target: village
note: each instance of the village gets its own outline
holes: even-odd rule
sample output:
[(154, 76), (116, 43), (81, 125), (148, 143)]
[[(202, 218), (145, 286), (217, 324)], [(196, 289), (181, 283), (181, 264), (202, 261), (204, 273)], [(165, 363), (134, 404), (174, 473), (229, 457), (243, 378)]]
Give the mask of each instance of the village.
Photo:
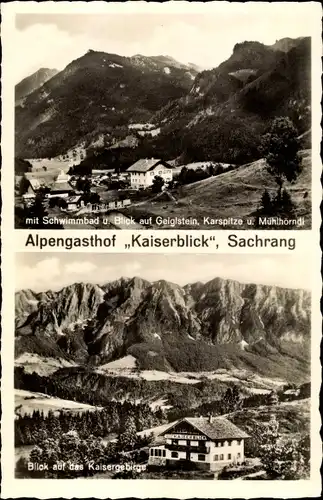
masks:
[[(53, 159), (45, 159), (27, 160), (32, 166), (31, 171), (15, 176), (15, 205), (23, 210), (27, 218), (35, 205), (36, 199), (40, 202), (49, 216), (58, 216), (64, 214), (71, 218), (80, 218), (89, 214), (103, 215), (108, 214), (113, 214), (113, 226), (122, 228), (127, 227), (127, 221), (131, 219), (131, 213), (128, 217), (121, 210), (134, 206), (138, 207), (146, 202), (163, 201), (177, 203), (174, 193), (181, 183), (181, 172), (188, 172), (188, 182), (214, 175), (215, 169), (211, 162), (202, 162), (185, 166), (175, 166), (174, 161), (152, 158), (142, 158), (135, 162), (123, 172), (116, 168), (86, 169), (78, 168), (86, 155), (85, 150), (70, 157), (66, 155)], [(123, 216), (123, 224), (119, 225), (117, 218)], [(229, 166), (218, 168), (228, 168)]]

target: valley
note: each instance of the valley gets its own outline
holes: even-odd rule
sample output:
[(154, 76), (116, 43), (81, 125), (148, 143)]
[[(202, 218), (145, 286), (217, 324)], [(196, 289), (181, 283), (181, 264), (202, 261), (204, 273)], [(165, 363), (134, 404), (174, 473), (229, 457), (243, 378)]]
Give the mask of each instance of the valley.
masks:
[[(222, 229), (208, 220), (229, 219), (239, 217), (242, 222), (238, 229), (259, 226), (259, 217), (264, 213), (300, 221), (298, 229), (311, 229), (311, 83), (310, 70), (311, 41), (307, 36), (271, 45), (252, 41), (236, 42), (231, 56), (214, 69), (200, 70), (193, 65), (180, 63), (169, 56), (146, 57), (140, 55), (130, 57), (90, 50), (61, 71), (43, 69), (16, 85), (15, 128), (15, 206), (16, 206), (16, 228), (32, 227), (28, 222), (35, 212), (40, 219), (38, 227), (46, 230), (45, 215), (65, 216), (71, 220), (57, 225), (61, 229), (182, 229), (180, 221), (183, 217), (193, 222), (186, 223), (185, 229)], [(276, 120), (285, 119), (297, 141), (296, 158), (291, 158), (291, 165), (301, 164), (291, 183), (281, 173), (278, 177), (270, 174), (264, 148), (264, 139)], [(170, 169), (159, 185), (150, 182), (147, 174), (141, 185), (128, 169), (140, 161), (157, 158)], [(108, 203), (95, 224), (75, 224), (75, 220), (83, 220), (89, 210), (87, 204)], [(134, 225), (114, 223), (112, 211), (131, 219), (133, 216)], [(285, 199), (279, 200), (277, 180), (282, 175)], [(271, 198), (273, 207), (262, 207), (262, 197), (265, 194)], [(56, 181), (64, 172), (65, 184), (59, 184)], [(225, 229), (234, 229), (236, 224), (228, 224)], [(170, 224), (159, 220), (175, 220)], [(263, 229), (273, 229), (269, 223)]]

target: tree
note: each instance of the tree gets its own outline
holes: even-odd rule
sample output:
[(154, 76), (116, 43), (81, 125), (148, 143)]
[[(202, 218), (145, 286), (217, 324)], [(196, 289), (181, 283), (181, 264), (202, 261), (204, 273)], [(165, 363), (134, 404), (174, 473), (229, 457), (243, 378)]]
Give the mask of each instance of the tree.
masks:
[(137, 441), (136, 426), (135, 418), (131, 415), (128, 415), (125, 420), (123, 427), (123, 431), (119, 436), (118, 441), (119, 447), (120, 445), (121, 450), (125, 450), (132, 449), (135, 445)]
[(155, 176), (153, 180), (152, 189), (153, 192), (155, 193), (159, 193), (161, 192), (165, 182), (163, 178), (159, 176)]
[(301, 164), (298, 152), (300, 147), (297, 131), (290, 119), (286, 117), (279, 117), (273, 121), (268, 133), (263, 136), (262, 144), (261, 148), (266, 160), (268, 172), (274, 177), (278, 187), (278, 198), (281, 199), (282, 190), (284, 181), (292, 183), (296, 181), (301, 171)]
[(261, 200), (261, 205), (260, 209), (262, 214), (265, 215), (271, 215), (273, 211), (273, 202), (269, 193), (266, 189), (265, 189), (262, 195)]
[(277, 393), (274, 391), (273, 391), (269, 394), (268, 399), (268, 404), (270, 405), (274, 405), (278, 403), (279, 401)]
[(42, 227), (44, 226), (43, 219), (44, 216), (47, 216), (47, 213), (44, 207), (43, 202), (43, 197), (39, 194), (37, 194), (33, 203), (29, 210), (28, 217), (30, 218), (34, 218), (38, 217), (38, 221), (37, 228)]
[(25, 175), (23, 175), (20, 181), (19, 186), (19, 195), (21, 196), (26, 193), (29, 187), (30, 183), (28, 179), (27, 179)]
[(55, 208), (53, 207), (57, 206), (58, 202), (58, 199), (55, 197), (51, 197), (53, 198), (50, 198), (48, 204), (50, 208)]
[(289, 214), (293, 211), (294, 207), (294, 205), (292, 201), (291, 196), (286, 190), (287, 189), (283, 189), (281, 199), (281, 207), (284, 212), (288, 214)]
[(76, 182), (76, 189), (85, 193), (89, 193), (90, 191), (91, 186), (91, 182), (90, 180), (86, 178), (87, 179), (78, 178)]
[(15, 168), (14, 166), (15, 173), (16, 175), (20, 175), (25, 173), (27, 172), (31, 172), (32, 170), (32, 166), (30, 162), (21, 158), (15, 157)]
[(235, 384), (232, 388), (228, 387), (221, 401), (222, 414), (223, 413), (229, 413), (238, 410), (242, 405), (242, 398), (239, 389)]
[(279, 424), (274, 414), (268, 423), (258, 425), (254, 433), (254, 439), (258, 447), (258, 455), (270, 479), (283, 479), (292, 480), (306, 478), (310, 470), (309, 461), (309, 440), (304, 437), (298, 442), (295, 440), (285, 440), (279, 433)]
[(66, 209), (68, 205), (66, 200), (63, 198), (59, 198), (57, 201), (57, 206), (58, 206), (62, 209)]

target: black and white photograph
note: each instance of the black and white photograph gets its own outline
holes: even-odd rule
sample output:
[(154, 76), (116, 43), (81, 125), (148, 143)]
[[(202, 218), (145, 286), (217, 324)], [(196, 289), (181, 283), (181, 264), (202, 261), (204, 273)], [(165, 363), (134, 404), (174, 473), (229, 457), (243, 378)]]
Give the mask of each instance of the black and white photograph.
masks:
[(17, 253), (16, 257), (14, 405), (16, 478), (34, 478), (252, 480), (288, 480), (309, 479), (311, 466), (310, 413), (311, 379), (311, 274), (308, 259), (287, 255), (190, 255), (138, 254), (131, 256), (120, 254)]
[(148, 2), (145, 8), (129, 14), (126, 7), (109, 14), (60, 13), (58, 4), (56, 13), (17, 13), (11, 39), (15, 126), (14, 172), (15, 228), (20, 229), (169, 229), (211, 230), (218, 229), (311, 229), (312, 143), (312, 88), (311, 65), (313, 17), (307, 19), (294, 4), (218, 4), (215, 9), (191, 13), (189, 4), (181, 12), (164, 6), (163, 11), (155, 14)]

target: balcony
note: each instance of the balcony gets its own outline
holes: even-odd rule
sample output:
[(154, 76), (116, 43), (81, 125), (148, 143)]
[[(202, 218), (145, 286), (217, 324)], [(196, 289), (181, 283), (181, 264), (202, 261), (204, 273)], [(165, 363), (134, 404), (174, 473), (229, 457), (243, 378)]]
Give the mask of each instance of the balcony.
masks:
[(183, 445), (169, 444), (165, 444), (165, 448), (171, 451), (176, 451), (180, 452), (181, 451), (186, 452), (203, 454), (207, 454), (211, 451), (209, 447), (201, 446), (193, 446)]

